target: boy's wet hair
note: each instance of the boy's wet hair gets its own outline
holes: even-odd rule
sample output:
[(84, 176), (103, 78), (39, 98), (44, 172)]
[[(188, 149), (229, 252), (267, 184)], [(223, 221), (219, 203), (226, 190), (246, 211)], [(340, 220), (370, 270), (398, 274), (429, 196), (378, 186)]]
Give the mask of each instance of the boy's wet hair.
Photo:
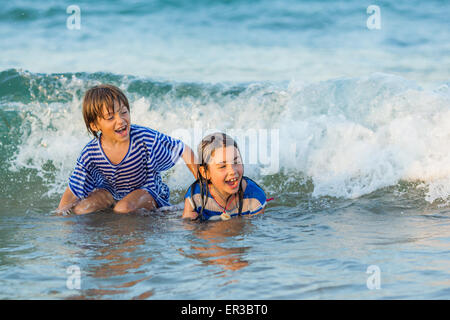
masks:
[(91, 88), (85, 93), (83, 101), (82, 110), (83, 115), (84, 119), (88, 132), (92, 134), (98, 139), (98, 132), (93, 130), (90, 125), (97, 122), (98, 117), (103, 117), (103, 113), (104, 107), (110, 112), (114, 110), (114, 100), (125, 106), (130, 111), (129, 103), (127, 98), (123, 92), (117, 87), (113, 85), (107, 84), (101, 84), (103, 85), (98, 85)]

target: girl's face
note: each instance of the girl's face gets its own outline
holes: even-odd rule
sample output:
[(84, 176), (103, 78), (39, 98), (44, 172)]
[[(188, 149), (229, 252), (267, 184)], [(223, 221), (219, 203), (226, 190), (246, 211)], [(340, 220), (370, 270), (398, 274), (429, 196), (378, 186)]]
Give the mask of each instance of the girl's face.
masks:
[(96, 123), (91, 125), (94, 131), (102, 131), (102, 138), (110, 142), (116, 143), (117, 142), (123, 142), (128, 141), (129, 137), (130, 127), (130, 115), (128, 110), (125, 105), (121, 104), (120, 105), (118, 101), (114, 101), (114, 110), (108, 110), (104, 107), (102, 116), (98, 116)]
[(243, 175), (244, 170), (241, 157), (239, 151), (233, 146), (231, 146), (218, 148), (213, 152), (206, 171), (207, 179), (209, 179), (216, 190), (220, 192), (222, 196), (227, 197), (238, 192), (240, 183)]

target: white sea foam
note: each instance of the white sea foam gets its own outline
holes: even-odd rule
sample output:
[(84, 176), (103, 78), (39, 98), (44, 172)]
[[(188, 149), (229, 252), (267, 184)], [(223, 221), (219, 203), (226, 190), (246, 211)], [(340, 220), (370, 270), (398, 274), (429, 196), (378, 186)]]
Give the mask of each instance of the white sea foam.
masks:
[[(440, 199), (448, 202), (450, 193), (450, 98), (448, 86), (442, 86), (433, 91), (422, 89), (414, 83), (399, 77), (383, 74), (374, 74), (366, 77), (338, 79), (315, 83), (308, 83), (292, 81), (288, 84), (265, 83), (248, 85), (239, 95), (209, 95), (205, 85), (203, 97), (195, 97), (191, 95), (177, 96), (174, 91), (158, 97), (139, 96), (131, 102), (132, 122), (159, 130), (167, 134), (176, 136), (184, 132), (183, 140), (194, 149), (207, 130), (221, 130), (230, 133), (240, 130), (279, 130), (279, 154), (271, 155), (279, 160), (279, 169), (302, 173), (310, 178), (314, 185), (313, 196), (329, 196), (349, 198), (356, 198), (384, 187), (395, 185), (401, 181), (422, 181), (426, 190), (426, 200), (432, 202)], [(11, 164), (12, 169), (35, 168), (43, 177), (45, 164), (51, 161), (55, 169), (54, 177), (46, 182), (51, 193), (61, 193), (80, 150), (89, 139), (82, 119), (79, 100), (75, 99), (70, 103), (31, 104), (24, 106), (23, 139)], [(165, 176), (170, 187), (184, 189), (193, 178), (181, 162)], [(261, 163), (246, 165), (246, 174), (257, 179), (264, 174)], [(82, 87), (86, 84), (75, 83)]]

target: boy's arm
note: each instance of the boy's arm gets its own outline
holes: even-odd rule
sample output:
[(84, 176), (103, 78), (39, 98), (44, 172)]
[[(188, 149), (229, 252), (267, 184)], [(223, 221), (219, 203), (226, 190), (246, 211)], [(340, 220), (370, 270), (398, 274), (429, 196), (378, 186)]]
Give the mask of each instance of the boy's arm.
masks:
[(65, 213), (71, 209), (79, 200), (72, 192), (69, 187), (67, 187), (61, 199), (58, 207), (56, 211), (61, 214)]
[(190, 147), (185, 144), (185, 147), (183, 152), (182, 157), (186, 164), (186, 165), (191, 172), (194, 176), (195, 179), (197, 179), (198, 167), (198, 162), (196, 157)]
[(185, 201), (184, 209), (183, 213), (182, 218), (189, 218), (193, 220), (197, 218), (198, 217), (198, 213), (193, 209), (188, 198), (186, 198)]

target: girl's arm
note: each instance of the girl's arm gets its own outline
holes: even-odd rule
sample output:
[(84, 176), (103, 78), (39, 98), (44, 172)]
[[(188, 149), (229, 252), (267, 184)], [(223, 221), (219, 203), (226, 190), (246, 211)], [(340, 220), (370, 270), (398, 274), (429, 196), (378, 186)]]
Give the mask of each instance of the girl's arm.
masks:
[(79, 200), (72, 192), (69, 187), (67, 187), (61, 199), (58, 207), (56, 211), (61, 214), (65, 213), (71, 209)]
[(185, 147), (183, 152), (182, 157), (186, 164), (186, 165), (191, 172), (194, 176), (195, 179), (197, 179), (198, 165), (198, 163), (195, 155), (191, 149), (190, 147), (185, 144)]
[(251, 216), (255, 216), (261, 214), (263, 214), (265, 210), (265, 208), (262, 209), (262, 210), (256, 213), (250, 214), (248, 215)]
[(198, 217), (198, 213), (193, 209), (188, 198), (186, 198), (185, 201), (184, 209), (183, 213), (182, 218), (189, 218), (193, 220), (197, 218)]

